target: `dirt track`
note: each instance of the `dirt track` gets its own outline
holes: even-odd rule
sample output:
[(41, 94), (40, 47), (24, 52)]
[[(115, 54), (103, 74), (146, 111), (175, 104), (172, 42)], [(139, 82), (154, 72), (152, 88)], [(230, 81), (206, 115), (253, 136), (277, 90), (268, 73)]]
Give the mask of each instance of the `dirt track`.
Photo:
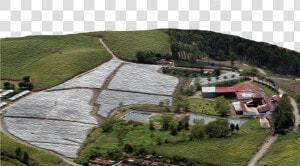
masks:
[(279, 135), (273, 135), (275, 136), (269, 135), (262, 144), (259, 148), (257, 152), (253, 155), (249, 161), (248, 160), (247, 166), (254, 166), (263, 156), (268, 150), (275, 141), (277, 140), (278, 136)]

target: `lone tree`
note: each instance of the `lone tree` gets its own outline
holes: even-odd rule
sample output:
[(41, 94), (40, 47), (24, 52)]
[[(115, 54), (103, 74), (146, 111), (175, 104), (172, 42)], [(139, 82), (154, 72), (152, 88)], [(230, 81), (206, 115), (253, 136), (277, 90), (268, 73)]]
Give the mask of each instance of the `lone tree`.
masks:
[(25, 151), (23, 155), (23, 159), (25, 163), (28, 163), (29, 156), (27, 152)]
[(215, 110), (220, 114), (222, 115), (220, 116), (226, 116), (227, 112), (229, 111), (230, 107), (227, 101), (224, 97), (225, 96), (219, 96), (221, 97), (217, 97), (216, 105), (215, 106)]
[(235, 128), (235, 125), (231, 123), (230, 126), (231, 132), (232, 134)]
[(23, 79), (24, 82), (30, 82), (30, 76), (24, 76)]
[(275, 131), (277, 133), (279, 133), (284, 134), (286, 129), (293, 125), (294, 120), (293, 115), (293, 107), (291, 104), (289, 97), (285, 94), (284, 94), (278, 103), (274, 111), (273, 116)]
[(11, 85), (11, 83), (9, 82), (5, 82), (4, 85), (4, 89), (10, 89)]
[(236, 124), (235, 129), (238, 133), (239, 130), (239, 126), (240, 125)]
[(152, 120), (150, 120), (149, 127), (150, 130), (155, 130), (154, 125)]

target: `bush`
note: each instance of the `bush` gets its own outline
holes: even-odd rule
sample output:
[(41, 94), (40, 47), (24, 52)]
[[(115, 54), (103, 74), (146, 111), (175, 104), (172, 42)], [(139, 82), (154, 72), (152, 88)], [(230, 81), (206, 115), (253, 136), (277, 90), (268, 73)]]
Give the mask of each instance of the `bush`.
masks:
[(5, 82), (4, 85), (4, 89), (10, 89), (11, 85), (11, 83), (9, 82)]
[(215, 120), (217, 121), (213, 121), (209, 123), (205, 126), (205, 132), (210, 138), (215, 137), (224, 137), (228, 135), (230, 130), (229, 131), (228, 125), (229, 127), (229, 124), (227, 120)]
[(104, 133), (105, 132), (110, 132), (113, 128), (114, 124), (118, 123), (119, 122), (123, 120), (121, 120), (116, 118), (112, 118), (110, 119), (109, 119), (103, 122), (101, 126), (101, 127)]
[(215, 106), (215, 110), (220, 114), (222, 115), (220, 116), (226, 116), (227, 112), (229, 111), (230, 107), (227, 101), (224, 97), (225, 96), (219, 96), (221, 97), (217, 97), (216, 105)]

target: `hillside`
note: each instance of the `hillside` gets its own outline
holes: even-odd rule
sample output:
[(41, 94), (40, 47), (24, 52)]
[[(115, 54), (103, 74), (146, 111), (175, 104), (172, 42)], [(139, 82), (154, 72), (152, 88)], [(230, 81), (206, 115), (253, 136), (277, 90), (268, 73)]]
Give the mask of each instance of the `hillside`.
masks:
[(237, 60), (246, 62), (252, 65), (260, 67), (282, 75), (289, 75), (300, 76), (300, 53), (273, 45), (261, 42), (257, 42), (242, 38), (234, 36), (217, 33), (208, 31), (194, 30), (181, 30), (171, 29), (167, 31), (170, 36), (170, 42), (173, 58), (183, 60), (187, 60), (193, 63), (196, 59), (205, 57), (209, 57), (220, 61), (224, 61), (228, 60), (233, 61)]
[(34, 90), (38, 90), (45, 89), (60, 83), (68, 79), (97, 66), (111, 59), (111, 56), (100, 43), (98, 39), (81, 35), (67, 35), (63, 36), (35, 36), (20, 38), (8, 38), (1, 40), (1, 80), (20, 80), (25, 76), (30, 75), (34, 86)]
[(141, 51), (142, 52), (152, 51), (155, 52), (162, 54), (168, 54), (169, 50), (169, 36), (162, 30), (150, 30), (146, 31), (114, 31), (96, 32), (88, 33), (84, 35), (92, 36), (100, 38), (103, 38), (105, 42), (112, 51), (121, 59), (127, 60), (130, 61), (136, 61), (136, 53)]
[(299, 150), (300, 142), (300, 132), (296, 132), (298, 133), (290, 133), (286, 135), (283, 135), (279, 136), (278, 140), (272, 145), (270, 149), (264, 156), (258, 164), (259, 165), (272, 165), (276, 166), (285, 165), (298, 165), (300, 162), (300, 148)]

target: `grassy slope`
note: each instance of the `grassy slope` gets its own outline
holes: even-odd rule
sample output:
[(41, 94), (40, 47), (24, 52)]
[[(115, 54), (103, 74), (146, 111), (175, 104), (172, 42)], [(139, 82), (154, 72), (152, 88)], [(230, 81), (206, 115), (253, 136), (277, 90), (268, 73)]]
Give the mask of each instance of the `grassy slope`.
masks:
[(135, 61), (136, 59), (136, 53), (140, 51), (150, 51), (157, 52), (163, 54), (167, 54), (169, 50), (169, 43), (168, 45), (169, 36), (161, 30), (150, 30), (146, 31), (116, 31), (96, 32), (92, 32), (85, 35), (89, 35), (103, 38), (105, 42), (115, 55), (122, 59), (130, 61)]
[(259, 125), (258, 119), (253, 120), (249, 120), (242, 126), (242, 130), (248, 131), (245, 133), (240, 131), (238, 135), (231, 136), (226, 138), (220, 138), (206, 139), (192, 142), (188, 142), (173, 144), (164, 144), (160, 146), (153, 146), (150, 150), (154, 150), (160, 154), (167, 156), (171, 156), (178, 155), (189, 159), (201, 161), (205, 163), (212, 163), (218, 165), (245, 165), (260, 144), (268, 133), (269, 130), (260, 128)]
[[(130, 129), (124, 140), (125, 145), (127, 143), (134, 145), (144, 145), (149, 152), (156, 150), (159, 154), (172, 157), (172, 156), (177, 155), (190, 159), (194, 159), (202, 162), (226, 165), (245, 165), (248, 160), (268, 133), (270, 129), (263, 129), (259, 127), (259, 119), (250, 120), (243, 125), (241, 130), (246, 132), (241, 131), (236, 135), (230, 136), (226, 138), (213, 138), (211, 139), (207, 138), (197, 141), (188, 141), (181, 143), (174, 143), (158, 145), (157, 146), (155, 141), (151, 146), (151, 133), (147, 124)], [(109, 149), (119, 148), (117, 140), (117, 133), (113, 131), (109, 133), (102, 133), (100, 127), (90, 133), (88, 138), (80, 151), (80, 157), (75, 160), (79, 161), (86, 157), (87, 151), (93, 149), (99, 149), (103, 154)], [(182, 132), (175, 136), (170, 135), (170, 131), (164, 131), (154, 130), (154, 137), (160, 136), (164, 142), (165, 138), (172, 142), (177, 141), (182, 139)], [(188, 131), (184, 131), (185, 135), (188, 136)]]
[[(18, 147), (20, 147), (23, 153), (25, 151), (28, 153), (29, 157), (29, 161), (35, 160), (34, 161), (34, 162), (40, 165), (45, 165), (49, 166), (54, 165), (52, 166), (61, 165), (66, 165), (68, 164), (64, 163), (62, 159), (48, 152), (42, 151), (27, 145), (23, 144), (20, 143), (10, 138), (1, 132), (1, 154), (5, 156), (15, 156), (15, 149)], [(18, 162), (17, 160), (10, 158), (6, 162), (10, 163), (14, 162)]]
[(63, 36), (36, 36), (20, 38), (7, 38), (1, 40), (1, 79), (7, 79), (20, 80), (24, 76), (28, 75), (31, 76), (34, 86), (34, 90), (39, 90), (51, 87), (64, 81), (80, 73), (95, 67), (104, 62), (109, 60), (111, 56), (100, 43), (97, 38), (81, 35), (67, 35)]
[(258, 164), (259, 165), (270, 165), (275, 166), (288, 165), (300, 165), (300, 132), (296, 132), (298, 133), (290, 133), (286, 135), (281, 135), (278, 140), (274, 143)]

